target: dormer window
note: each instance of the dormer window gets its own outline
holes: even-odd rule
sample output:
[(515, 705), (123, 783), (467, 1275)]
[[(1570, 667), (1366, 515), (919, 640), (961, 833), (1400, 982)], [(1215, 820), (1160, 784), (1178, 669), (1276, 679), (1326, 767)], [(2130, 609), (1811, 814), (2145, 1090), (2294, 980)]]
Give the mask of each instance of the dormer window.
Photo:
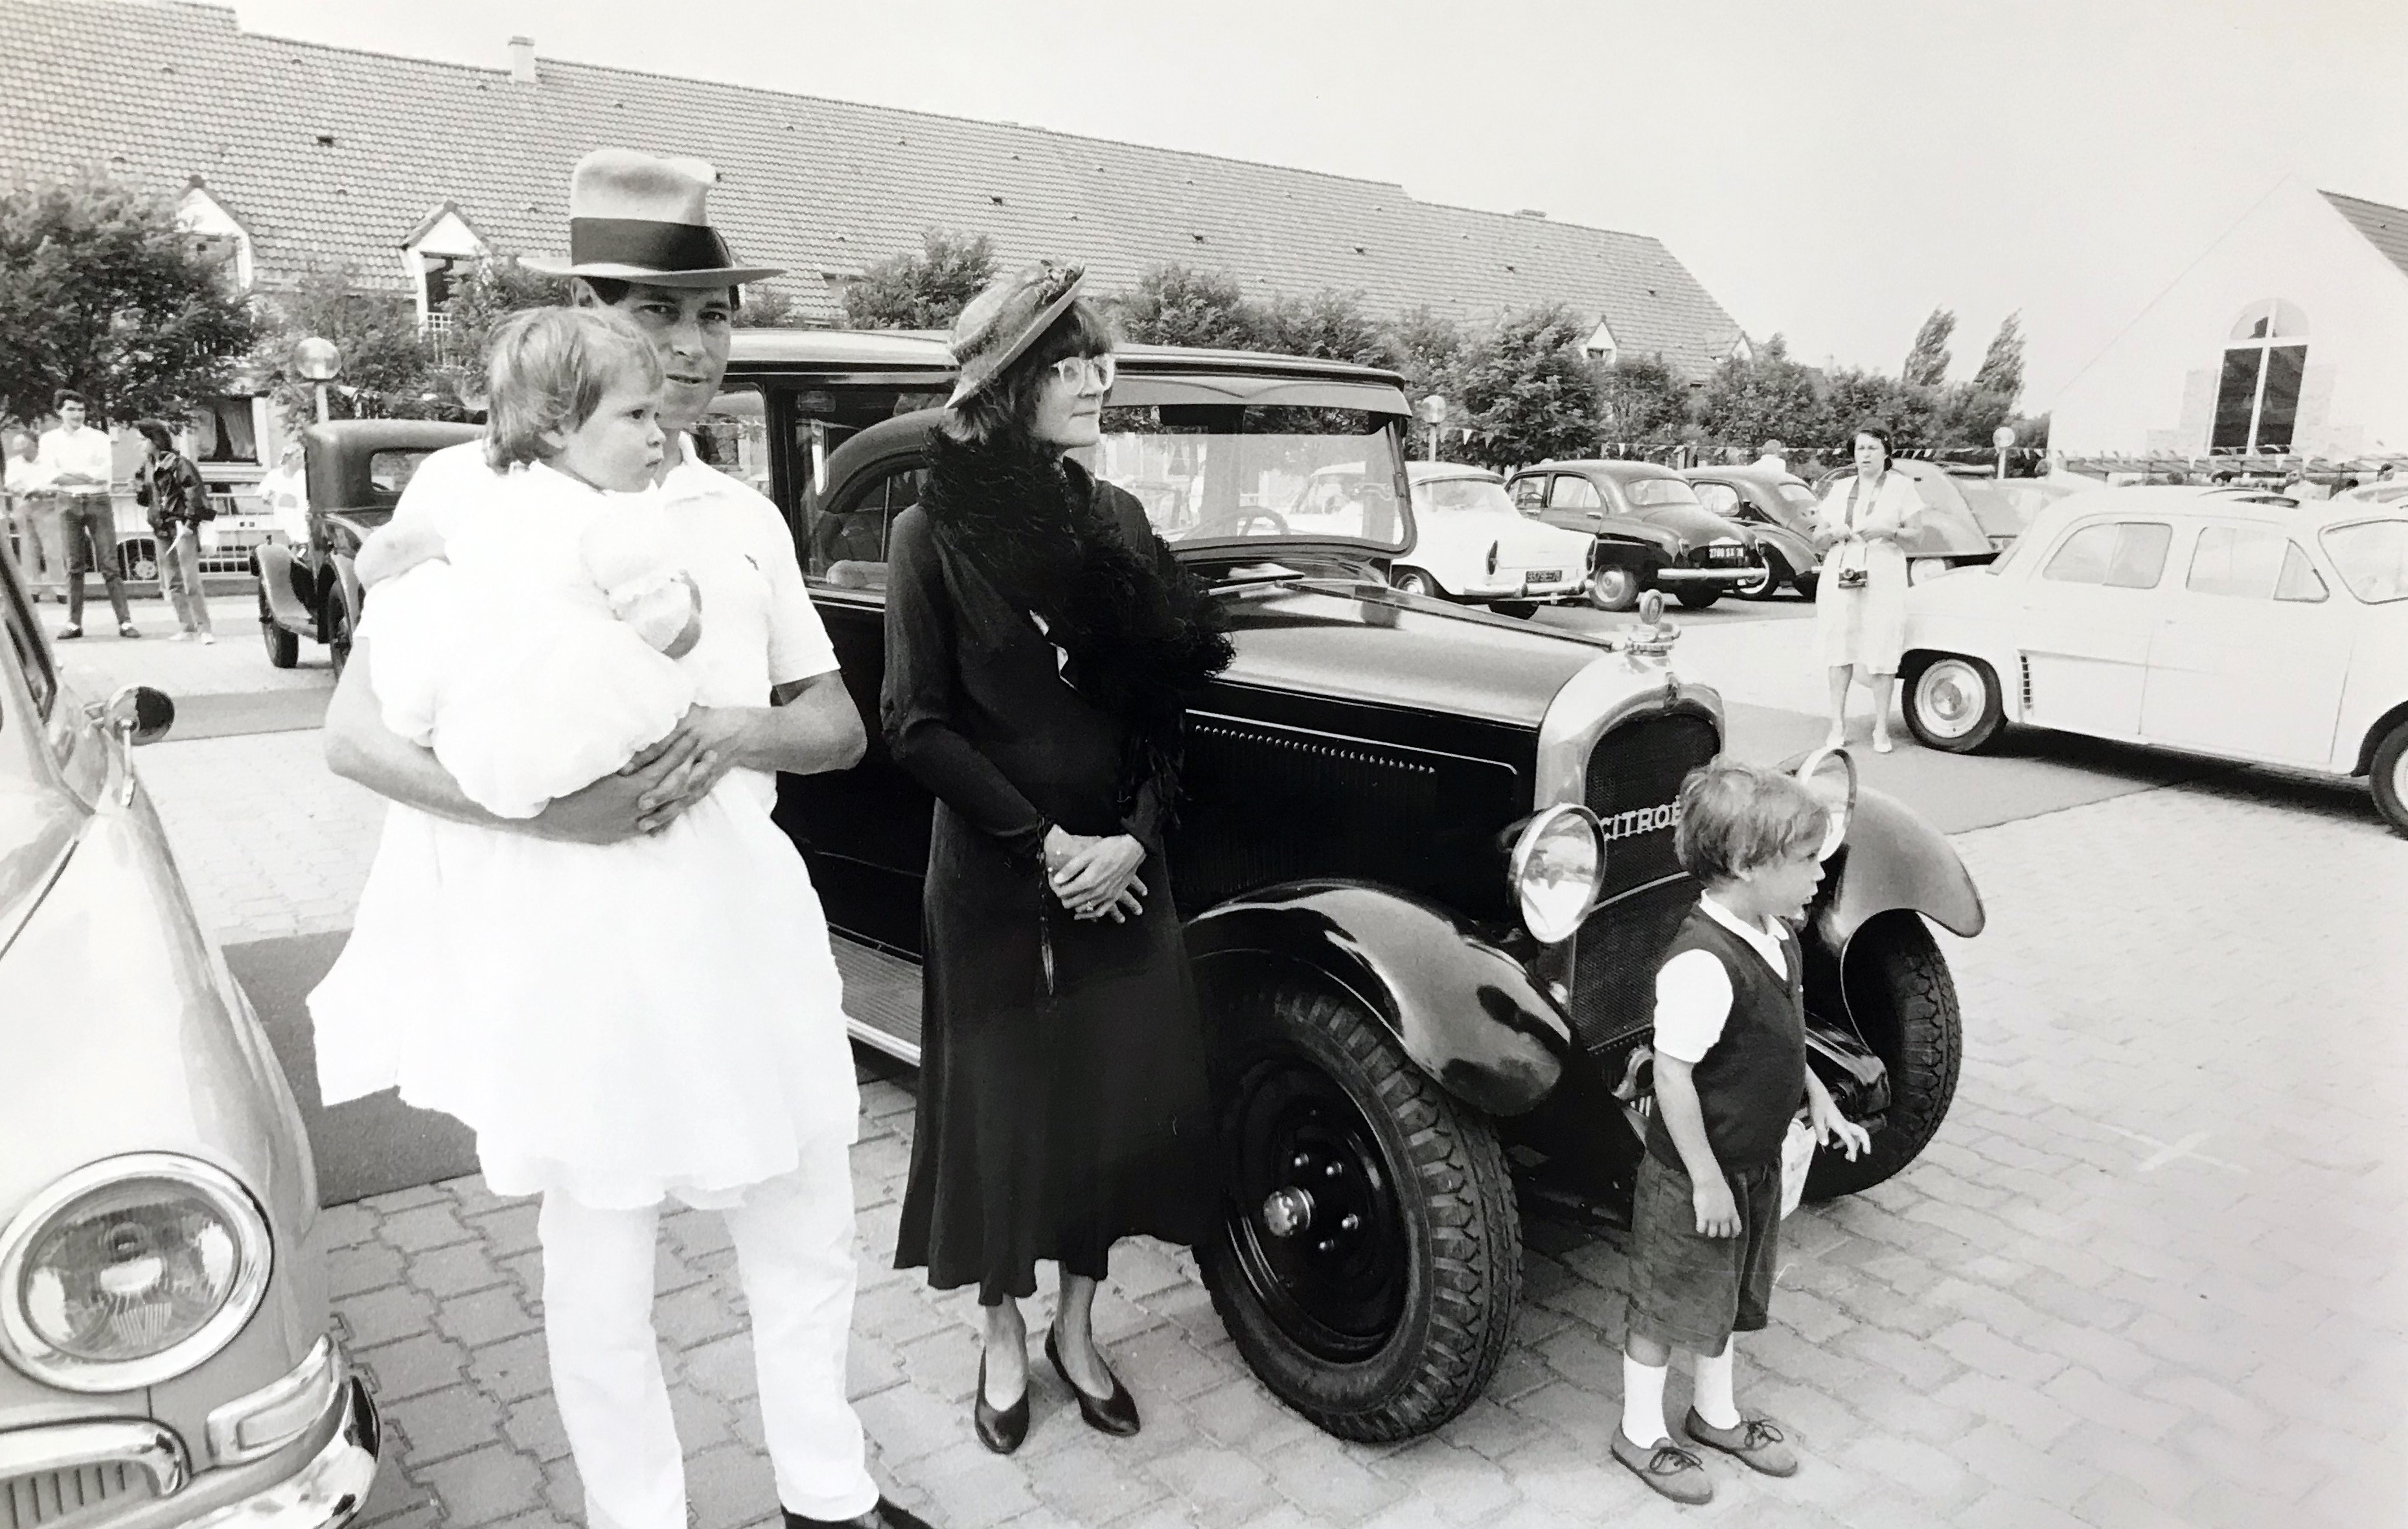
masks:
[(413, 290), (421, 328), (435, 343), (439, 362), (448, 364), (452, 359), (444, 351), (451, 322), (445, 308), (459, 282), (468, 276), (476, 261), (487, 254), (488, 244), (452, 204), (447, 203), (433, 211), (403, 243), (404, 272)]
[(220, 266), (235, 292), (248, 291), (254, 279), (254, 267), (251, 242), (248, 232), (202, 185), (195, 183), (185, 192), (178, 206), (177, 221), (203, 262)]
[(1584, 353), (1594, 361), (1606, 365), (1613, 364), (1618, 357), (1618, 343), (1608, 323), (1601, 318), (1595, 329), (1583, 345)]

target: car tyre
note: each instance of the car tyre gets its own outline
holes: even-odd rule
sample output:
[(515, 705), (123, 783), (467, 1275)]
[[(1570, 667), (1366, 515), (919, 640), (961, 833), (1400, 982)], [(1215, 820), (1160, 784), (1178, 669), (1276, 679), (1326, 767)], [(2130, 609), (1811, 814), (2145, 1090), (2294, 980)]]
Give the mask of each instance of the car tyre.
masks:
[(1819, 568), (1796, 575), (1793, 585), (1799, 594), (1811, 603), (1815, 601), (1818, 595), (1819, 579)]
[(2408, 836), (2408, 721), (2394, 725), (2374, 750), (2370, 772), (2372, 793), (2379, 811), (2396, 833)]
[(296, 634), (284, 630), (274, 620), (264, 588), (258, 594), (259, 620), (268, 660), (274, 668), (291, 669), (298, 665), (299, 639)]
[(1804, 1195), (1817, 1201), (1862, 1192), (1897, 1175), (1918, 1157), (1947, 1115), (1959, 1077), (1962, 1042), (1958, 1000), (1943, 953), (1919, 915), (1898, 909), (1868, 922), (1848, 944), (1842, 981), (1851, 1020), (1887, 1069), (1890, 1093), (1889, 1110), (1871, 1136), (1871, 1147), (1851, 1163), (1841, 1151), (1818, 1149), (1810, 1169)]
[(1396, 571), (1391, 581), (1393, 587), (1400, 592), (1420, 596), (1436, 597), (1440, 592), (1435, 579), (1424, 570), (1412, 567), (1402, 567)]
[(1743, 597), (1767, 601), (1775, 598), (1784, 586), (1794, 585), (1796, 578), (1780, 553), (1768, 547), (1763, 553), (1767, 573), (1763, 582), (1752, 589), (1742, 592)]
[[(1492, 1123), (1448, 1094), (1406, 1057), (1394, 1036), (1356, 1003), (1318, 992), (1276, 988), (1258, 992), (1226, 1018), (1221, 1131), (1228, 1173), (1221, 1215), (1197, 1251), (1212, 1303), (1243, 1357), (1270, 1390), (1314, 1424), (1340, 1438), (1380, 1443), (1426, 1435), (1459, 1414), (1484, 1391), (1506, 1352), (1521, 1294), (1521, 1228), (1513, 1185)], [(1276, 1235), (1268, 1200), (1286, 1190), (1285, 1178), (1334, 1189), (1303, 1229)], [(1347, 1215), (1361, 1224), (1321, 1240), (1318, 1232)]]
[(1952, 653), (1913, 654), (1905, 667), (1903, 713), (1908, 725), (1919, 744), (1937, 750), (1969, 754), (1984, 751), (1994, 744), (2004, 726), (2002, 695), (1996, 670), (1983, 660)]
[(1684, 591), (1677, 596), (1684, 608), (1694, 610), (1701, 610), (1709, 608), (1717, 604), (1723, 594), (1721, 591)]
[(1621, 565), (1608, 564), (1598, 568), (1590, 579), (1587, 590), (1589, 603), (1596, 608), (1611, 612), (1627, 612), (1637, 606), (1641, 590), (1641, 579), (1636, 571)]
[(332, 599), (325, 621), (326, 639), (335, 678), (339, 681), (347, 666), (352, 648), (352, 622), (348, 605), (338, 593)]

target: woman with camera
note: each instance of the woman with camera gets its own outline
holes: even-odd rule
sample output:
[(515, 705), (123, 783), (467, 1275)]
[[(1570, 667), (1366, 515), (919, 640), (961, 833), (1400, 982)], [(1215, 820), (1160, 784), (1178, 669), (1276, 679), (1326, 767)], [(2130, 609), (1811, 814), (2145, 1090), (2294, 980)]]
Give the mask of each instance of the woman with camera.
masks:
[(1830, 722), (1827, 747), (1846, 742), (1846, 710), (1851, 685), (1859, 671), (1874, 694), (1873, 749), (1885, 754), (1893, 749), (1888, 721), (1903, 641), (1908, 564), (1900, 542), (1920, 503), (1911, 479), (1891, 468), (1889, 442), (1881, 431), (1864, 428), (1854, 435), (1855, 477), (1835, 487), (1816, 511), (1816, 541), (1827, 550), (1817, 587), (1817, 644), (1829, 676)]

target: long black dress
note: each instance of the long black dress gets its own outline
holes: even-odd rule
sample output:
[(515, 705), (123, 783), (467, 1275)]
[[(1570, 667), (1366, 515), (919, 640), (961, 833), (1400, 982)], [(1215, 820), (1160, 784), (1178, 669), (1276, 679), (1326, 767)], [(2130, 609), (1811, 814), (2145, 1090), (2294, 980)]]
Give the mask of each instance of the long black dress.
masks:
[[(924, 902), (924, 1050), (913, 1154), (896, 1265), (925, 1267), (938, 1289), (977, 1282), (984, 1304), (1035, 1293), (1034, 1261), (1053, 1258), (1068, 1273), (1102, 1279), (1112, 1241), (1136, 1233), (1191, 1244), (1209, 1212), (1206, 1082), (1197, 1009), (1160, 838), (1167, 803), (1160, 772), (1132, 769), (1132, 725), (1072, 686), (1078, 673), (1013, 596), (1010, 557), (982, 556), (1018, 513), (1053, 514), (1069, 526), (1112, 524), (1131, 552), (1178, 577), (1134, 497), (1047, 459), (1035, 498), (1051, 484), (1061, 503), (1029, 505), (1030, 476), (1006, 474), (976, 515), (944, 513), (942, 489), (957, 503), (986, 492), (974, 449), (942, 442), (928, 507), (904, 511), (890, 529), (883, 724), (892, 753), (938, 797)], [(1077, 921), (1047, 889), (1040, 847), (1051, 823), (1081, 835), (1131, 834), (1145, 846), (1143, 914), (1125, 923)]]

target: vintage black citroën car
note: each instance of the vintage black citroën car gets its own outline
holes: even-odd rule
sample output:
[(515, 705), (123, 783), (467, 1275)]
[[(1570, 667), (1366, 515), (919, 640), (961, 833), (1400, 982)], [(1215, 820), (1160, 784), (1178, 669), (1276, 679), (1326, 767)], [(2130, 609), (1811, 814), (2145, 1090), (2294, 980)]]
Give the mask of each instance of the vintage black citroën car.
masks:
[[(1276, 1394), (1321, 1427), (1352, 1439), (1395, 1439), (1436, 1428), (1475, 1399), (1503, 1355), (1520, 1298), (1523, 1205), (1612, 1223), (1626, 1219), (1648, 1094), (1653, 968), (1697, 892), (1672, 856), (1674, 799), (1684, 775), (1723, 747), (1719, 697), (1679, 678), (1668, 627), (1650, 621), (1596, 638), (1397, 592), (1383, 576), (1412, 537), (1403, 455), (1408, 407), (1397, 377), (1360, 365), (1136, 346), (1125, 350), (1093, 465), (1142, 499), (1157, 530), (1227, 604), (1238, 659), (1191, 711), (1185, 800), (1169, 851), (1214, 1054), (1226, 1181), (1226, 1215), (1197, 1256), (1214, 1301), (1240, 1351)], [(872, 744), (851, 772), (782, 781), (779, 819), (805, 853), (836, 932), (856, 1038), (906, 1062), (917, 1061), (921, 901), (932, 804), (878, 746), (886, 525), (919, 496), (925, 442), (952, 378), (944, 348), (926, 336), (739, 331), (726, 393), (700, 447), (782, 507)], [(1947, 965), (1924, 920), (1970, 936), (1984, 924), (1980, 898), (1952, 848), (1909, 809), (1855, 783), (1844, 755), (1828, 757), (1814, 777), (1847, 810), (1805, 936), (1813, 1061), (1845, 1110), (1873, 1127), (1873, 1151), (1854, 1163), (1827, 1154), (1812, 1169), (1810, 1197), (1861, 1191), (1910, 1165), (1942, 1121), (1957, 1079), (1960, 1017)], [(1341, 516), (1292, 514), (1314, 472), (1338, 466), (1389, 484)]]

